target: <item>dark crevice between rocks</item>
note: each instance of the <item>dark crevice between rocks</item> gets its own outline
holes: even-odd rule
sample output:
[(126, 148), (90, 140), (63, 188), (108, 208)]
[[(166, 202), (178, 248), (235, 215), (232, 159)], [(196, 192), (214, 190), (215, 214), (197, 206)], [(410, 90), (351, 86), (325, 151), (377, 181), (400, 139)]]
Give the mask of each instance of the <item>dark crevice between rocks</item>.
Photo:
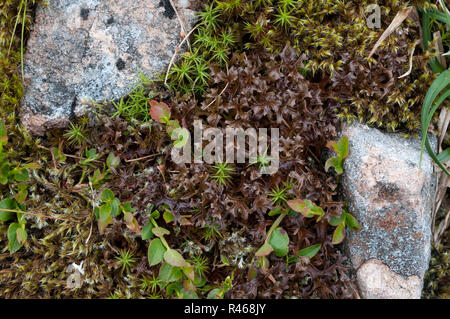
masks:
[(70, 113), (69, 120), (74, 120), (76, 118), (75, 111), (76, 106), (77, 102), (77, 96), (75, 96), (71, 105), (70, 109)]
[(82, 8), (80, 11), (80, 17), (84, 20), (86, 21), (87, 19), (88, 21), (89, 15), (90, 10), (85, 8)]
[(164, 7), (165, 10), (163, 14), (164, 16), (170, 18), (168, 19), (173, 19), (176, 13), (175, 12), (169, 0), (160, 0), (159, 7)]

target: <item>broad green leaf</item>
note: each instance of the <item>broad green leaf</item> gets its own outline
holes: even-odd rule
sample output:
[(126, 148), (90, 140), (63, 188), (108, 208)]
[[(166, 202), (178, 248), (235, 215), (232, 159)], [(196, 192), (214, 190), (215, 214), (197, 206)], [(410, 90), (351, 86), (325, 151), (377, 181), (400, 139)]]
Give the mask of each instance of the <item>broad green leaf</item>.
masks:
[(18, 182), (20, 182), (27, 181), (29, 177), (28, 174), (27, 170), (22, 168), (18, 168), (14, 169), (14, 179)]
[(158, 210), (154, 210), (156, 211), (151, 212), (150, 217), (156, 220), (159, 219), (160, 215), (160, 214)]
[(26, 230), (22, 227), (18, 227), (16, 231), (16, 237), (19, 244), (23, 245), (26, 241), (28, 236)]
[(112, 216), (112, 209), (111, 204), (107, 203), (100, 206), (100, 210), (99, 215), (101, 221), (105, 221), (111, 218)]
[(110, 216), (105, 219), (99, 219), (98, 221), (99, 233), (103, 235), (108, 225), (113, 223), (113, 219), (112, 216), (108, 215)]
[(345, 236), (345, 222), (342, 222), (335, 230), (333, 234), (332, 240), (332, 244), (336, 245), (341, 243), (344, 240)]
[(114, 193), (111, 190), (107, 189), (105, 189), (102, 193), (102, 201), (107, 202), (109, 202), (113, 200), (115, 196), (114, 197)]
[(307, 257), (311, 259), (312, 258), (319, 252), (322, 246), (322, 244), (316, 244), (305, 248), (298, 251), (298, 255), (302, 257)]
[(199, 298), (195, 291), (191, 290), (186, 290), (182, 289), (181, 291), (183, 299), (191, 299), (189, 300), (195, 299), (199, 299)]
[(354, 217), (350, 214), (346, 212), (344, 212), (345, 218), (345, 222), (346, 226), (350, 228), (350, 230), (354, 231), (354, 232), (359, 230), (360, 228), (361, 230), (361, 226), (358, 222), (355, 217)]
[[(7, 198), (1, 201), (0, 202), (0, 209), (13, 210), (16, 208), (16, 202), (13, 200), (15, 199)], [(0, 222), (4, 222), (14, 218), (14, 212), (0, 211)]]
[(169, 223), (174, 221), (174, 217), (172, 213), (170, 212), (172, 211), (166, 210), (163, 214), (163, 218), (168, 225)]
[(94, 210), (94, 214), (96, 218), (96, 219), (100, 219), (100, 211), (99, 207), (95, 207)]
[(190, 266), (179, 252), (173, 249), (167, 249), (164, 254), (164, 260), (169, 264), (173, 266), (183, 268), (188, 267)]
[(288, 200), (287, 203), (290, 208), (295, 211), (299, 213), (302, 213), (306, 205), (304, 201), (299, 199), (295, 199), (291, 200)]
[(322, 208), (314, 204), (309, 200), (293, 199), (295, 200), (291, 200), (287, 201), (288, 206), (293, 210), (297, 212), (302, 214), (305, 218), (311, 218), (315, 216), (318, 216), (317, 221), (319, 221), (324, 215), (325, 214)]
[(255, 254), (255, 256), (260, 257), (266, 256), (270, 254), (273, 250), (272, 246), (268, 243), (266, 243), (262, 246), (261, 246)]
[(174, 282), (168, 285), (165, 290), (166, 290), (166, 295), (171, 296), (175, 294), (176, 294), (178, 298), (180, 298), (182, 297), (182, 293), (181, 292), (183, 288), (182, 282), (180, 281), (176, 282)]
[(143, 240), (147, 240), (152, 238), (153, 236), (152, 230), (153, 228), (153, 224), (151, 222), (147, 222), (145, 226), (143, 227), (141, 237)]
[(21, 227), (20, 226), (18, 223), (11, 223), (8, 228), (8, 232), (7, 233), (9, 244), (9, 248), (10, 254), (12, 254), (19, 250), (22, 246), (18, 240), (17, 237), (17, 229)]
[(150, 267), (158, 264), (163, 261), (163, 257), (166, 250), (162, 242), (159, 238), (155, 238), (157, 239), (152, 240), (149, 246), (148, 251), (148, 257), (149, 265)]
[(108, 156), (107, 160), (107, 164), (108, 168), (112, 169), (116, 169), (120, 163), (120, 157), (114, 155), (114, 153), (110, 153)]
[(325, 171), (328, 172), (329, 168), (332, 167), (334, 168), (338, 176), (339, 175), (343, 174), (342, 162), (337, 158), (333, 157), (332, 157), (328, 159), (325, 164)]
[(158, 237), (161, 237), (165, 235), (169, 235), (170, 233), (170, 231), (164, 228), (160, 227), (154, 227), (152, 230), (153, 234)]
[(221, 290), (217, 288), (216, 288), (212, 290), (208, 293), (207, 298), (208, 299), (221, 299)]
[(195, 274), (194, 267), (192, 266), (188, 266), (190, 267), (183, 267), (182, 269), (187, 278), (189, 278), (193, 283), (195, 280)]
[(339, 218), (332, 216), (330, 219), (329, 223), (331, 226), (335, 226), (336, 227), (340, 224), (345, 220), (345, 213), (343, 212)]
[(280, 207), (276, 207), (275, 209), (270, 211), (268, 215), (271, 216), (275, 216), (281, 214), (286, 214), (286, 212), (283, 212)]
[(278, 257), (282, 257), (288, 254), (289, 237), (285, 230), (283, 228), (279, 227), (272, 232), (271, 237), (269, 241), (269, 243), (272, 247), (274, 250), (276, 256)]
[(159, 272), (159, 274), (158, 278), (162, 281), (166, 283), (177, 281), (183, 277), (183, 275), (181, 269), (177, 267), (174, 267), (169, 264), (165, 262), (161, 265)]
[[(120, 206), (121, 204), (119, 199), (115, 198), (111, 201), (110, 208), (111, 206), (111, 216), (116, 217), (120, 215), (121, 211)], [(107, 205), (109, 205), (108, 203)]]
[(168, 123), (170, 119), (171, 113), (171, 112), (167, 104), (163, 102), (159, 102), (152, 100), (149, 103), (151, 107), (150, 111), (150, 115), (152, 119), (158, 122), (163, 123)]
[[(167, 122), (167, 126), (166, 130), (169, 136), (173, 139), (172, 136), (175, 130), (180, 129), (182, 128), (177, 120), (171, 120)], [(175, 137), (175, 139), (178, 139), (178, 137)]]
[(91, 160), (96, 158), (96, 153), (97, 153), (96, 149), (89, 149), (91, 150), (86, 150), (86, 155), (87, 159)]
[(141, 229), (136, 219), (133, 214), (134, 213), (128, 212), (124, 212), (124, 219), (128, 228), (132, 231), (138, 235), (141, 235)]
[(124, 213), (127, 212), (133, 213), (137, 210), (132, 207), (130, 202), (126, 202), (121, 205), (121, 209)]
[(19, 203), (24, 204), (26, 200), (28, 193), (27, 187), (29, 187), (25, 184), (19, 184), (19, 191), (18, 193), (14, 195), (14, 199)]

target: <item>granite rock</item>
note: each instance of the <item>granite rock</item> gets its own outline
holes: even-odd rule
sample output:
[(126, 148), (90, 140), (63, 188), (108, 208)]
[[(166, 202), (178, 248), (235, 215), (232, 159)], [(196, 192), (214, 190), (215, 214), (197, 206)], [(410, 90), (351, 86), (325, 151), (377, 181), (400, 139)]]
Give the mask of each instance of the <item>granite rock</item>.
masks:
[[(47, 129), (64, 127), (73, 115), (80, 115), (90, 110), (86, 105), (92, 101), (97, 102), (117, 99), (130, 93), (139, 78), (139, 70), (151, 78), (165, 71), (177, 45), (181, 42), (180, 22), (168, 0), (48, 0), (48, 7), (38, 6), (34, 25), (31, 31), (24, 60), (25, 86), (25, 93), (22, 103), (21, 117), (23, 125), (36, 135), (43, 135)], [(194, 24), (194, 12), (188, 8), (190, 4), (187, 0), (173, 0), (187, 30)]]
[[(358, 232), (347, 232), (346, 249), (354, 267), (357, 271), (357, 279), (362, 298), (420, 298), (423, 278), (429, 263), (431, 248), (431, 219), (436, 185), (433, 162), (425, 151), (421, 166), (419, 166), (421, 144), (419, 138), (406, 138), (398, 134), (384, 133), (359, 123), (344, 127), (342, 134), (349, 138), (349, 155), (344, 163), (343, 188), (350, 211), (358, 220), (363, 228)], [(431, 141), (436, 146), (436, 139), (431, 136)]]

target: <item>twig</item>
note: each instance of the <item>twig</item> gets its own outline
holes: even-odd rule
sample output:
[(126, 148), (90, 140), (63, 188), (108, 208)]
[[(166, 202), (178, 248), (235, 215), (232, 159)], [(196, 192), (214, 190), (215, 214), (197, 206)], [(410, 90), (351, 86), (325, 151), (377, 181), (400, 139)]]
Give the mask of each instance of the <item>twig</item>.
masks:
[(107, 244), (115, 253), (120, 254), (119, 251), (112, 247), (108, 241)]
[(17, 210), (7, 209), (0, 208), (0, 211), (6, 212), (21, 213), (21, 214), (34, 216), (51, 219), (66, 221), (71, 221), (63, 218), (62, 218), (45, 215), (33, 213), (22, 211)]
[[(63, 153), (61, 154), (67, 157), (81, 160), (85, 159), (83, 157), (72, 155)], [(38, 146), (38, 147), (48, 151), (52, 153), (52, 157), (53, 155), (53, 154), (52, 150), (46, 147), (39, 145)], [(102, 161), (96, 160), (92, 160), (92, 162), (103, 163)]]
[[(206, 106), (201, 108), (203, 109), (201, 110), (206, 110), (210, 106), (217, 101), (217, 100), (227, 89), (229, 85), (229, 82), (227, 82), (226, 86), (224, 88), (214, 100)], [(229, 70), (227, 65), (227, 75), (229, 74)]]
[[(95, 193), (92, 186), (92, 184), (89, 180), (89, 185), (91, 190), (92, 198), (92, 211), (94, 218), (95, 216)], [(91, 219), (91, 222), (90, 231), (87, 239), (85, 243), (85, 244), (89, 244), (88, 243), (91, 237), (93, 228), (93, 222)]]
[(129, 163), (132, 162), (143, 160), (154, 157), (162, 154), (160, 153), (156, 154), (154, 154), (138, 158), (129, 160), (127, 159), (125, 159), (125, 162)]
[(171, 68), (179, 51), (181, 47), (184, 43), (189, 37), (193, 32), (199, 25), (196, 25), (186, 36), (176, 48), (174, 53), (170, 61), (166, 74), (164, 83), (167, 87), (167, 82)]
[(389, 35), (395, 31), (408, 16), (411, 12), (413, 8), (414, 7), (408, 7), (398, 12), (391, 23), (386, 30), (385, 30), (376, 43), (369, 55), (369, 59), (372, 56), (381, 44)]
[(417, 40), (414, 44), (410, 57), (409, 62), (409, 67), (408, 71), (404, 74), (398, 77), (399, 79), (407, 76), (411, 73), (413, 64), (412, 65), (413, 56), (415, 49), (416, 45), (421, 41), (419, 40)]
[[(180, 24), (181, 28), (181, 37), (184, 38), (186, 37), (186, 30), (183, 22), (179, 14), (177, 9), (172, 0), (169, 0), (172, 7), (175, 12)], [(188, 40), (188, 46), (190, 50), (191, 48), (191, 46), (189, 41)]]

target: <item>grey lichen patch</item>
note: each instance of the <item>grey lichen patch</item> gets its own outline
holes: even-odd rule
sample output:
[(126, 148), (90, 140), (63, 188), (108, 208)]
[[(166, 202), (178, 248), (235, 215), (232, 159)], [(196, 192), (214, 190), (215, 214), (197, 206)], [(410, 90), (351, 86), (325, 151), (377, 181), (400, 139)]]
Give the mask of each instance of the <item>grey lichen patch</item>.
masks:
[[(138, 0), (134, 1), (118, 0), (49, 0), (48, 8), (41, 6), (37, 8), (34, 28), (31, 32), (25, 57), (25, 95), (22, 102), (21, 122), (35, 134), (42, 135), (46, 129), (65, 126), (72, 114), (80, 115), (88, 111), (87, 103), (117, 99), (129, 93), (138, 81), (139, 69), (145, 75), (151, 78), (165, 71), (178, 43), (182, 40), (180, 36), (180, 24), (178, 19), (172, 18), (169, 10), (174, 8), (161, 5), (160, 0)], [(194, 20), (194, 12), (181, 6), (177, 9), (187, 28), (191, 28)], [(77, 103), (72, 106), (74, 99)]]
[[(353, 264), (356, 269), (369, 260), (376, 259), (398, 275), (407, 277), (414, 276), (422, 279), (427, 268), (430, 257), (431, 217), (435, 188), (435, 176), (432, 160), (425, 152), (421, 166), (419, 164), (421, 149), (420, 138), (404, 138), (400, 134), (386, 133), (358, 124), (344, 127), (342, 134), (348, 136), (350, 153), (344, 164), (343, 188), (350, 211), (358, 220), (362, 226), (362, 230), (356, 233), (348, 232), (346, 247)], [(432, 143), (436, 144), (436, 139), (431, 137)]]

